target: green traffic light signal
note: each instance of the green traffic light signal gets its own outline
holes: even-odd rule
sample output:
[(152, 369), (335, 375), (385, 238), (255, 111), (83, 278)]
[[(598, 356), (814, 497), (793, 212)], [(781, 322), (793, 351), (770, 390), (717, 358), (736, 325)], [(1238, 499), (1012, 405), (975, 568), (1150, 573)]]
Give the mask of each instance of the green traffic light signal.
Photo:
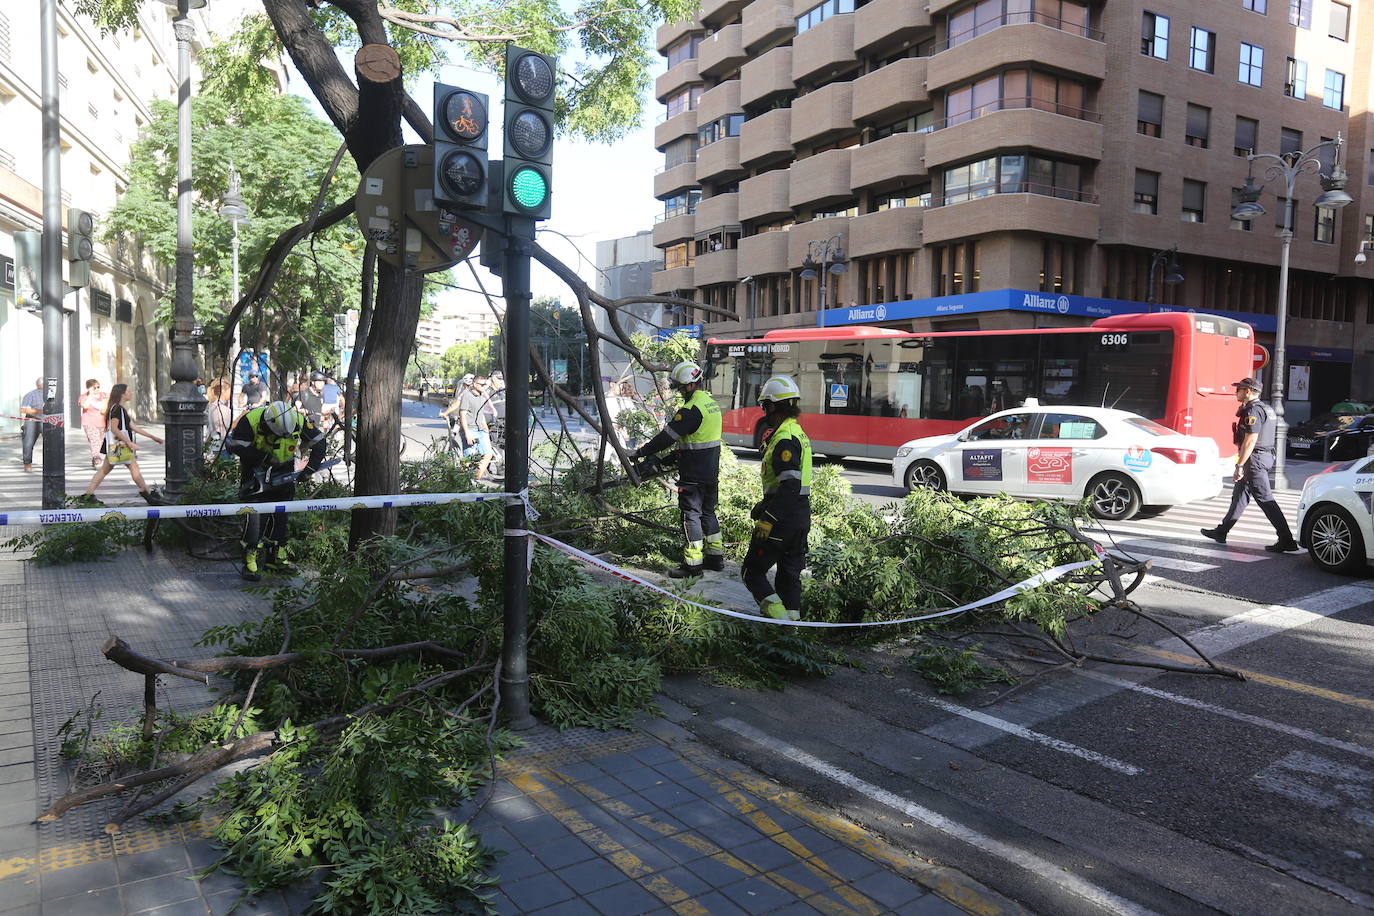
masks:
[(548, 180), (541, 170), (533, 166), (520, 166), (513, 171), (509, 179), (509, 191), (512, 201), (521, 209), (527, 211), (536, 211), (544, 205), (549, 195)]

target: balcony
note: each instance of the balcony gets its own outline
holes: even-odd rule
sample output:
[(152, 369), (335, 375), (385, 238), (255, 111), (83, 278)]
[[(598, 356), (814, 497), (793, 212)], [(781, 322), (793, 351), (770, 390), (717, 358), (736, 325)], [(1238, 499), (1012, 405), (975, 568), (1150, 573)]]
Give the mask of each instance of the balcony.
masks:
[(769, 111), (744, 123), (741, 128), (739, 157), (741, 166), (753, 166), (793, 157), (794, 152), (790, 137), (791, 110), (784, 108)]
[(848, 253), (850, 257), (862, 257), (918, 249), (921, 245), (921, 232), (924, 207), (898, 207), (858, 216), (851, 219), (849, 226), (850, 247)]
[(697, 128), (697, 114), (695, 110), (686, 110), (675, 115), (656, 125), (654, 129), (654, 139), (655, 147), (661, 149), (673, 141), (685, 137), (695, 135)]
[(702, 28), (694, 19), (690, 18), (679, 22), (666, 24), (659, 27), (656, 32), (656, 47), (661, 55), (665, 53), (669, 47), (683, 37), (693, 32), (701, 32)]
[(884, 186), (897, 187), (928, 175), (925, 157), (927, 134), (907, 132), (893, 135), (859, 147), (851, 149), (851, 186), (856, 189)]
[[(957, 85), (984, 73), (1006, 65), (1029, 62), (1102, 80), (1106, 75), (1106, 46), (1100, 32), (1064, 23), (1059, 20), (1048, 20), (1036, 13), (1010, 13), (991, 24), (979, 26), (979, 35), (934, 55), (929, 61), (927, 83), (930, 90)], [(1035, 22), (1026, 20), (1035, 15)]]
[(697, 177), (699, 182), (718, 182), (734, 176), (741, 172), (740, 155), (740, 137), (726, 137), (699, 149), (697, 155)]
[(711, 88), (702, 94), (696, 108), (698, 127), (702, 127), (728, 114), (738, 114), (742, 112), (740, 101), (740, 83), (738, 79), (731, 79)]
[(739, 239), (739, 262), (754, 276), (785, 273), (789, 270), (788, 257), (788, 242), (790, 231), (770, 231)]
[[(932, 208), (925, 211), (923, 219), (924, 241), (925, 245), (996, 232), (1030, 232), (1040, 235), (1056, 235), (1094, 240), (1099, 236), (1100, 209), (1092, 195), (1067, 191), (1058, 191), (1066, 197), (1049, 196), (1053, 189), (1043, 188), (1038, 192), (990, 193), (983, 197)], [(1068, 199), (1069, 195), (1083, 199)]]
[(736, 17), (745, 6), (748, 0), (703, 0), (697, 10), (697, 19), (708, 27), (716, 27)]
[(815, 207), (850, 199), (855, 196), (850, 181), (851, 149), (834, 149), (794, 162), (790, 168), (789, 204), (792, 208), (803, 207)]
[(718, 229), (739, 226), (739, 192), (731, 192), (702, 199), (697, 205), (695, 225), (695, 234), (701, 235)]
[(753, 0), (744, 10), (742, 16), (742, 40), (746, 51), (752, 52), (761, 47), (767, 47), (792, 35), (795, 30), (795, 16), (791, 0)]
[(833, 217), (812, 221), (794, 226), (789, 232), (785, 233), (788, 237), (788, 268), (800, 268), (807, 256), (809, 242), (817, 240), (822, 241), (838, 235), (840, 250), (849, 252), (849, 227), (852, 219), (845, 217)]
[(697, 59), (689, 59), (678, 64), (658, 77), (655, 83), (655, 98), (661, 103), (671, 96), (692, 84), (700, 83), (698, 63)]
[(792, 48), (787, 46), (775, 48), (744, 64), (740, 70), (740, 103), (746, 106), (775, 94), (790, 92), (796, 90), (791, 75)]
[(875, 124), (890, 123), (897, 118), (931, 108), (925, 85), (928, 58), (906, 58), (892, 63), (853, 81), (852, 117), (854, 121)]
[(788, 169), (777, 169), (742, 181), (739, 186), (738, 215), (741, 221), (763, 220), (791, 215), (792, 211), (789, 202), (789, 189), (790, 177)]
[(716, 251), (704, 252), (696, 256), (694, 282), (698, 288), (723, 283), (736, 283), (740, 277), (738, 270), (738, 251), (734, 249), (723, 249)]
[(914, 41), (921, 33), (930, 29), (932, 23), (930, 14), (924, 3), (914, 3), (909, 0), (872, 0), (855, 12), (854, 43), (856, 52), (862, 52), (879, 45), (894, 46), (906, 41)]
[(682, 213), (661, 220), (654, 225), (652, 235), (653, 244), (657, 247), (662, 247), (685, 240), (689, 241), (693, 238), (695, 230), (695, 213)]
[(657, 295), (671, 293), (678, 290), (694, 290), (694, 267), (687, 266), (655, 271), (651, 274), (651, 293)]
[(685, 162), (678, 165), (665, 169), (654, 176), (654, 197), (663, 198), (683, 190), (697, 187), (696, 162)]
[[(977, 117), (935, 130), (926, 136), (926, 166), (932, 168), (1011, 145), (1058, 153), (1078, 158), (1101, 159), (1103, 151), (1103, 128), (1096, 113), (1071, 109), (1038, 99), (1002, 99), (992, 104), (992, 110)], [(1057, 108), (1074, 114), (1062, 114), (1029, 105)]]
[(852, 111), (852, 82), (838, 82), (829, 84), (795, 100), (792, 106), (791, 132), (790, 139), (794, 147), (810, 142), (820, 142), (826, 139), (856, 132)]
[(853, 68), (855, 61), (853, 36), (854, 28), (854, 13), (836, 14), (793, 39), (793, 82), (801, 82), (822, 78), (829, 71)]
[(702, 40), (698, 50), (699, 70), (702, 76), (710, 78), (726, 75), (737, 69), (747, 59), (742, 42), (742, 30), (740, 24), (734, 24), (725, 27)]

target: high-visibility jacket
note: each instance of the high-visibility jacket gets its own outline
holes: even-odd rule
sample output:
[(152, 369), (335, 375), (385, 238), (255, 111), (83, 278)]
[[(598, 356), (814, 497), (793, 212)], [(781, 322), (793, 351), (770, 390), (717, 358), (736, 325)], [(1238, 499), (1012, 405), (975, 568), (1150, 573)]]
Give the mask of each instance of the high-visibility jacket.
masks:
[(797, 525), (810, 522), (809, 494), (812, 478), (812, 451), (810, 442), (797, 419), (788, 417), (779, 425), (766, 440), (760, 467), (764, 497), (755, 512), (755, 516), (769, 519), (780, 525)]
[(289, 436), (277, 437), (268, 430), (264, 417), (267, 407), (259, 407), (245, 412), (235, 425), (226, 444), (228, 450), (248, 463), (257, 465), (265, 463), (275, 467), (294, 462), (303, 444), (311, 449), (309, 466), (313, 469), (319, 467), (325, 451), (325, 436), (308, 417), (302, 414), (295, 433)]
[(637, 450), (640, 455), (651, 455), (676, 444), (678, 449), (678, 476), (680, 481), (714, 484), (718, 480), (722, 426), (722, 419), (719, 407), (709, 393), (699, 389), (692, 393), (675, 412), (673, 417), (661, 432)]

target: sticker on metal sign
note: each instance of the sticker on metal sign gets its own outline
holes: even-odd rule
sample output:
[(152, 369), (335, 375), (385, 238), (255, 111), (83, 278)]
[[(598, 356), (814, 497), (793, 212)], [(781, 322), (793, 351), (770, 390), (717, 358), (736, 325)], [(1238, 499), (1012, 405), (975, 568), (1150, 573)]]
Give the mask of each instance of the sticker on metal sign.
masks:
[(1003, 481), (1002, 449), (978, 449), (962, 451), (962, 469), (964, 480), (969, 481)]
[(1072, 448), (1064, 447), (1047, 447), (1041, 448), (1033, 447), (1028, 449), (1027, 468), (1028, 483), (1072, 483)]
[(1123, 456), (1122, 463), (1127, 469), (1137, 472), (1142, 471), (1150, 467), (1152, 463), (1152, 453), (1140, 445), (1133, 445), (1128, 448)]

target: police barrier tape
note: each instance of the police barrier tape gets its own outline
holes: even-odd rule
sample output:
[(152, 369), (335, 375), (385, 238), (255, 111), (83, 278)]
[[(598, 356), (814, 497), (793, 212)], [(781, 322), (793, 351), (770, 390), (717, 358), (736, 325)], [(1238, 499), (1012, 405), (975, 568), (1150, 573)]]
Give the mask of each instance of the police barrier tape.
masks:
[(1061, 565), (1045, 571), (982, 599), (954, 608), (928, 614), (893, 620), (847, 623), (835, 623), (800, 620), (784, 620), (703, 604), (683, 597), (563, 542), (536, 532), (530, 532), (531, 536), (587, 565), (622, 579), (647, 588), (673, 600), (719, 614), (744, 620), (790, 626), (818, 628), (844, 628), (897, 625), (956, 615), (1009, 599), (1023, 592), (1054, 581), (1072, 572), (1099, 564), (1101, 560), (1100, 547), (1097, 557), (1091, 560)]
[(0, 511), (0, 525), (51, 524), (113, 520), (129, 521), (184, 518), (227, 517), (260, 514), (429, 506), (458, 502), (523, 501), (531, 518), (538, 517), (528, 502), (527, 492), (521, 494), (477, 492), (467, 493), (382, 495), (232, 504), (177, 505), (135, 507)]

